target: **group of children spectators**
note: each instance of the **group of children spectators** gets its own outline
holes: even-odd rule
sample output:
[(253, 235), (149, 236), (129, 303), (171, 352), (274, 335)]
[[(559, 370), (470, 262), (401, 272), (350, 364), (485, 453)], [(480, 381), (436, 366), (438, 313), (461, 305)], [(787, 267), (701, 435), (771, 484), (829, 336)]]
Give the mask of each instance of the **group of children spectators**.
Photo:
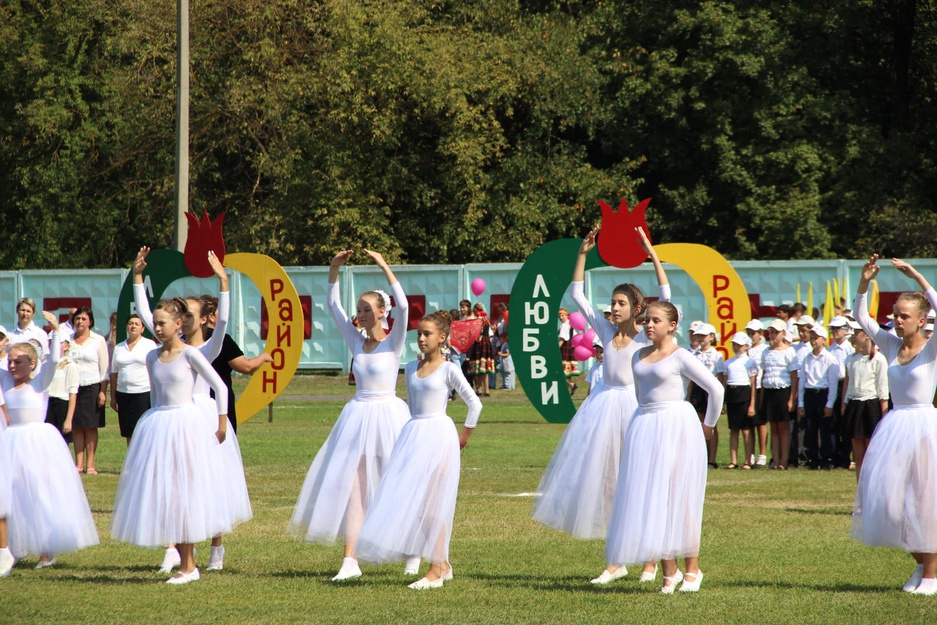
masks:
[[(885, 360), (848, 310), (842, 310), (825, 325), (807, 313), (803, 304), (778, 307), (779, 317), (766, 324), (755, 318), (730, 338), (731, 356), (727, 360), (717, 348), (722, 339), (712, 325), (698, 321), (691, 322), (688, 350), (725, 386), (725, 408), (730, 432), (728, 469), (769, 468), (779, 470), (804, 466), (810, 469), (850, 468), (858, 472), (874, 428), (888, 409), (889, 397)], [(596, 361), (585, 377), (592, 393), (602, 385), (602, 347), (596, 346)], [(686, 397), (703, 418), (708, 396), (699, 386), (690, 383)], [(707, 441), (708, 464), (717, 469), (718, 433)], [(929, 336), (933, 331), (933, 310), (924, 333)]]

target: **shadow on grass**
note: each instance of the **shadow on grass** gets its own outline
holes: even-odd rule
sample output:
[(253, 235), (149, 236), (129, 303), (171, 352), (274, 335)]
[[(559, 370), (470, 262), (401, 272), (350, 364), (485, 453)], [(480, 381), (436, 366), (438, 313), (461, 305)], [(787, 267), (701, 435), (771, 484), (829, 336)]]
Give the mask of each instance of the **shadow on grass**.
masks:
[(836, 508), (804, 509), (802, 508), (785, 508), (785, 511), (794, 513), (810, 515), (824, 515), (847, 516), (852, 516), (852, 509)]
[(539, 577), (527, 575), (499, 575), (479, 573), (465, 575), (464, 577), (489, 583), (493, 585), (508, 588), (527, 588), (535, 590), (545, 590), (592, 593), (600, 594), (613, 592), (617, 594), (645, 594), (649, 592), (658, 592), (660, 587), (656, 584), (627, 585), (627, 582), (607, 585), (592, 584), (588, 578), (579, 576), (549, 577)]
[[(132, 566), (75, 566), (58, 564), (50, 570), (51, 574), (46, 579), (51, 582), (70, 582), (107, 585), (116, 584), (154, 584), (164, 582), (169, 577), (162, 574), (156, 574), (156, 569), (151, 566), (136, 565)], [(33, 568), (24, 566), (19, 568)]]
[(803, 583), (799, 584), (782, 581), (748, 580), (737, 580), (711, 584), (715, 586), (742, 588), (785, 589), (794, 590), (807, 590), (824, 592), (873, 594), (895, 593), (899, 590), (899, 586), (894, 584), (863, 585), (850, 582), (818, 584)]

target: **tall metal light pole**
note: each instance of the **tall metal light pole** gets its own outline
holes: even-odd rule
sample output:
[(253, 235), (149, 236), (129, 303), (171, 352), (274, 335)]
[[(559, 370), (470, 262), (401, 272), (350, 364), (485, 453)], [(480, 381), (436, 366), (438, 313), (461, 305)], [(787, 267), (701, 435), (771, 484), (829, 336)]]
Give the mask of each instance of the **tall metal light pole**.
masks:
[(177, 0), (177, 115), (176, 138), (175, 189), (175, 208), (176, 218), (174, 242), (176, 250), (183, 251), (187, 233), (187, 221), (185, 214), (188, 208), (189, 162), (189, 6), (189, 0)]

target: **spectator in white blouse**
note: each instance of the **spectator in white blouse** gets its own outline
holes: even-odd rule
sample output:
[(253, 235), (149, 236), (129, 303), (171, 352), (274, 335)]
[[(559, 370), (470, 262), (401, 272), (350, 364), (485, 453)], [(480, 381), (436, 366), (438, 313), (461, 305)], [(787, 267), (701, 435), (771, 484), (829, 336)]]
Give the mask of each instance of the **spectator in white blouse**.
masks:
[(67, 443), (71, 443), (73, 439), (72, 433), (74, 412), (77, 399), (78, 383), (78, 368), (68, 355), (70, 347), (69, 341), (61, 340), (61, 352), (63, 356), (58, 362), (51, 386), (49, 388), (49, 399), (45, 422), (55, 426), (63, 436)]
[(846, 362), (847, 358), (855, 352), (854, 348), (848, 339), (849, 334), (848, 321), (844, 316), (837, 316), (832, 318), (828, 325), (830, 337), (828, 350), (837, 360), (839, 364), (839, 380), (837, 386), (833, 417), (834, 455), (833, 460), (834, 466), (847, 469), (850, 465), (850, 457), (851, 445), (849, 437), (843, 434), (843, 425), (844, 387), (842, 383), (844, 379)]
[(810, 350), (804, 357), (801, 366), (798, 400), (798, 416), (806, 421), (805, 450), (809, 469), (833, 469), (833, 408), (839, 383), (839, 362), (826, 348), (828, 332), (822, 325), (813, 325), (808, 333)]
[(16, 309), (17, 317), (17, 324), (8, 334), (10, 341), (10, 345), (17, 343), (29, 342), (31, 339), (35, 339), (39, 344), (41, 348), (40, 357), (48, 356), (49, 340), (47, 333), (32, 321), (36, 311), (36, 306), (34, 301), (30, 298), (23, 298), (18, 301)]
[(858, 480), (866, 449), (877, 425), (887, 411), (889, 394), (887, 370), (888, 363), (884, 355), (878, 352), (873, 342), (857, 322), (851, 321), (849, 325), (853, 331), (851, 339), (856, 351), (848, 357), (846, 363), (846, 374), (843, 384), (843, 393), (845, 405), (843, 411), (843, 435), (851, 440), (857, 479)]
[(139, 316), (133, 313), (128, 320), (126, 328), (128, 338), (114, 347), (110, 378), (111, 399), (110, 406), (118, 415), (121, 436), (125, 437), (128, 447), (139, 417), (150, 408), (150, 383), (145, 361), (148, 353), (158, 347), (154, 341), (143, 336), (144, 326)]
[(92, 331), (94, 322), (92, 309), (81, 306), (72, 317), (74, 331), (70, 354), (78, 366), (79, 374), (79, 385), (75, 413), (73, 419), (73, 433), (77, 470), (92, 475), (97, 475), (95, 464), (95, 457), (98, 441), (98, 428), (104, 426), (104, 408), (106, 403), (110, 369), (108, 359), (106, 341), (104, 337)]

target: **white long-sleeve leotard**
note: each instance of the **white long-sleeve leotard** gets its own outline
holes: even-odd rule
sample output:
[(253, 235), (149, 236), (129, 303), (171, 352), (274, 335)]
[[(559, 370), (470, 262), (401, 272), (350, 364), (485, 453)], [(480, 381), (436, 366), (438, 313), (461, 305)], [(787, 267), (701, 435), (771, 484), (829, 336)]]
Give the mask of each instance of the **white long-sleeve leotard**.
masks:
[(187, 345), (175, 359), (168, 363), (161, 362), (158, 357), (161, 350), (153, 350), (147, 354), (146, 363), (151, 382), (151, 403), (153, 408), (188, 404), (192, 403), (196, 381), (198, 377), (204, 378), (215, 392), (215, 402), (218, 414), (227, 414), (227, 389), (224, 383), (211, 364), (199, 350)]
[(464, 424), (466, 428), (475, 428), (482, 408), (482, 404), (457, 366), (450, 362), (444, 362), (436, 371), (424, 378), (419, 377), (418, 360), (407, 364), (406, 375), (408, 392), (407, 399), (411, 414), (416, 418), (423, 416), (446, 414), (451, 389), (456, 390), (468, 406), (468, 413)]
[[(932, 339), (928, 340), (918, 354), (909, 362), (903, 365), (898, 363), (897, 356), (903, 343), (902, 339), (880, 328), (876, 322), (869, 316), (867, 300), (867, 294), (857, 294), (854, 303), (854, 312), (856, 320), (885, 356), (888, 363), (888, 385), (894, 405), (931, 405), (934, 398), (934, 390), (937, 385), (937, 340)], [(932, 288), (924, 293), (933, 308), (937, 308), (937, 292)]]
[(385, 339), (371, 352), (362, 351), (366, 339), (351, 322), (341, 304), (339, 283), (329, 283), (328, 294), (328, 306), (334, 322), (341, 333), (354, 359), (353, 365), (358, 395), (394, 395), (402, 354), (405, 345), (408, 319), (408, 301), (400, 283), (396, 282), (390, 287), (395, 300), (397, 310), (392, 328)]
[[(606, 387), (622, 387), (634, 384), (631, 363), (633, 354), (638, 350), (648, 344), (647, 338), (642, 330), (634, 337), (629, 345), (620, 350), (615, 348), (612, 343), (615, 336), (618, 332), (618, 326), (596, 313), (584, 294), (584, 283), (580, 281), (573, 281), (571, 285), (571, 296), (585, 318), (602, 342), (604, 350), (603, 373), (603, 381)], [(669, 284), (659, 286), (659, 300), (669, 302), (671, 295)]]
[(638, 403), (641, 407), (656, 403), (680, 401), (685, 400), (686, 379), (691, 380), (708, 393), (707, 411), (704, 422), (707, 426), (715, 427), (721, 412), (724, 396), (723, 385), (686, 349), (677, 349), (673, 354), (656, 363), (643, 363), (640, 359), (640, 352), (636, 352), (632, 361)]
[(59, 332), (53, 332), (48, 361), (38, 365), (34, 377), (26, 384), (18, 388), (14, 388), (15, 383), (8, 370), (0, 370), (0, 385), (7, 408), (11, 426), (32, 423), (44, 423), (48, 406), (49, 397), (48, 392), (53, 380), (58, 363), (61, 357), (60, 341)]

